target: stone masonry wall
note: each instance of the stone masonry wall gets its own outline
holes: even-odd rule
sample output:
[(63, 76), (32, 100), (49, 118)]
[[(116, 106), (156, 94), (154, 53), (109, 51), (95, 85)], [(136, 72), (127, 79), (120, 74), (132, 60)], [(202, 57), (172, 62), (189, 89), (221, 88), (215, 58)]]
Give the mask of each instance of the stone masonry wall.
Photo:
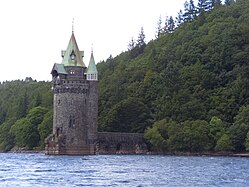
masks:
[(147, 145), (144, 138), (144, 134), (142, 133), (124, 133), (104, 132), (98, 132), (98, 136), (97, 153), (100, 154), (142, 154), (147, 153), (148, 150)]

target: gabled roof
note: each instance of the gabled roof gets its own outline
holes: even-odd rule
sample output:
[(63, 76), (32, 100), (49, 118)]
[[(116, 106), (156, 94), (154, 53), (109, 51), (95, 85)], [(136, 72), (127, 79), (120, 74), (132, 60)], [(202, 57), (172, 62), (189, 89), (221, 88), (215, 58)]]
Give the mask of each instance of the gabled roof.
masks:
[(87, 70), (87, 74), (89, 74), (98, 73), (95, 63), (93, 53), (92, 51), (91, 56)]
[(59, 74), (68, 74), (65, 69), (63, 64), (59, 64), (55, 63), (51, 72), (51, 74), (52, 74), (54, 70)]
[[(72, 34), (66, 51), (62, 51), (62, 58), (63, 56), (62, 64), (65, 66), (77, 66), (86, 67), (83, 61), (84, 51), (79, 51), (79, 50), (73, 31)], [(71, 57), (71, 56), (74, 55), (75, 57), (73, 61)]]

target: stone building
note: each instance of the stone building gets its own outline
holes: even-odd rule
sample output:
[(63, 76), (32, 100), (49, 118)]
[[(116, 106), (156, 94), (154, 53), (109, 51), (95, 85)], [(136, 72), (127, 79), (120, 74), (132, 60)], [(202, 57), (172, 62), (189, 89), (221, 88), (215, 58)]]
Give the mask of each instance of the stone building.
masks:
[(98, 100), (98, 74), (92, 51), (88, 67), (86, 67), (83, 61), (84, 52), (79, 50), (73, 31), (67, 48), (67, 49), (61, 52), (62, 59), (62, 63), (60, 64), (55, 63), (51, 72), (52, 76), (53, 104), (54, 109), (53, 116), (53, 132), (45, 141), (45, 153), (55, 155), (65, 154), (70, 155), (101, 154), (132, 153), (141, 153), (146, 152), (147, 148), (143, 138), (143, 134), (125, 133), (121, 133), (97, 132)]

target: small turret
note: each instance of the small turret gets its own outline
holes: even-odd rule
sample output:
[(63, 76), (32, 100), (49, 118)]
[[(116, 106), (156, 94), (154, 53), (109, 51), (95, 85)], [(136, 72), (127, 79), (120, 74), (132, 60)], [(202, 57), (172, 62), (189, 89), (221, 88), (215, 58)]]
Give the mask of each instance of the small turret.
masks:
[(89, 64), (87, 69), (86, 76), (87, 80), (93, 81), (97, 81), (98, 79), (98, 73), (94, 59), (93, 52), (92, 50), (90, 59)]

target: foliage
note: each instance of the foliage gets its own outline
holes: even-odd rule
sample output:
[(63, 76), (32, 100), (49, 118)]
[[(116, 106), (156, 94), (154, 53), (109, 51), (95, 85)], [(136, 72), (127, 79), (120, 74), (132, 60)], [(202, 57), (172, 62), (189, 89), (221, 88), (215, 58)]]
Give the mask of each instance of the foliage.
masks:
[(226, 134), (223, 134), (217, 142), (217, 146), (216, 144), (215, 149), (217, 151), (232, 151), (233, 149), (233, 145), (231, 139), (229, 135), (225, 133)]
[(142, 26), (138, 36), (136, 43), (133, 38), (131, 40), (128, 46), (128, 50), (131, 52), (129, 54), (130, 58), (135, 58), (144, 52), (144, 48), (146, 47), (145, 38), (144, 30)]
[(52, 133), (53, 116), (53, 114), (52, 110), (48, 111), (44, 116), (43, 120), (38, 126), (38, 130), (40, 137), (40, 144), (43, 148), (44, 146), (44, 141), (48, 136), (48, 135)]
[(242, 106), (240, 109), (238, 114), (236, 115), (234, 124), (229, 128), (232, 138), (232, 140), (234, 148), (237, 151), (241, 151), (245, 150), (245, 146), (246, 142), (247, 133), (249, 130), (249, 105), (245, 106)]
[(154, 149), (162, 151), (184, 151), (199, 152), (207, 150), (210, 150), (210, 140), (208, 135), (209, 131), (207, 122), (202, 120), (190, 121), (186, 121), (182, 123), (178, 123), (174, 121), (165, 119), (155, 122), (152, 127), (147, 130), (145, 134), (145, 138), (151, 143)]
[(0, 96), (1, 94), (0, 103), (1, 108), (0, 111), (0, 149), (6, 151), (10, 150), (14, 146), (22, 147), (26, 147), (29, 149), (40, 145), (39, 142), (44, 142), (40, 138), (38, 127), (39, 124), (42, 123), (44, 115), (48, 112), (48, 109), (52, 109), (52, 94), (50, 90), (50, 82), (37, 82), (32, 80), (28, 81), (22, 81), (18, 80), (9, 82), (7, 81), (0, 84)]
[(22, 118), (22, 119), (16, 121), (14, 125), (11, 127), (11, 131), (13, 134), (15, 138), (15, 144), (19, 147), (26, 147), (29, 149), (31, 149), (39, 145), (40, 137), (38, 129), (38, 125), (43, 121), (44, 116), (47, 112), (47, 109), (43, 107), (39, 106), (30, 110), (26, 118)]
[(246, 139), (246, 149), (248, 152), (249, 148), (249, 131), (248, 131)]
[(4, 122), (0, 127), (0, 140), (1, 144), (0, 145), (0, 149), (4, 151), (8, 151), (13, 147), (15, 143), (14, 141), (14, 137), (12, 133), (10, 132), (11, 126), (12, 126), (14, 122), (11, 120)]
[[(221, 138), (226, 132), (225, 127), (222, 121), (222, 120), (215, 116), (213, 117), (212, 117), (209, 123), (209, 136), (212, 143), (212, 147), (213, 149), (216, 145), (217, 147), (218, 142)], [(224, 140), (224, 137), (223, 138)]]
[(110, 111), (105, 118), (103, 122), (103, 126), (102, 128), (108, 130), (106, 131), (123, 132), (144, 132), (145, 128), (147, 127), (149, 122), (148, 123), (149, 118), (150, 120), (149, 111), (143, 103), (138, 101), (138, 100), (133, 98), (129, 98), (129, 99), (121, 101), (121, 102), (115, 105), (114, 106)]
[(166, 120), (162, 120), (154, 123), (153, 127), (147, 129), (146, 134), (145, 132), (145, 137), (149, 142), (152, 146), (153, 149), (156, 150), (160, 151), (164, 151), (168, 149), (168, 144), (167, 139), (168, 135), (165, 129), (167, 129), (167, 124)]
[[(104, 131), (116, 131), (125, 129), (119, 125), (118, 111), (123, 111), (120, 104), (134, 97), (148, 109), (149, 118), (156, 123), (164, 119), (174, 120), (175, 126), (165, 125), (165, 131), (170, 134), (170, 138), (165, 139), (160, 132), (157, 125), (151, 127), (149, 123), (141, 123), (143, 127), (149, 128), (145, 135), (149, 142), (158, 142), (153, 146), (160, 149), (190, 151), (219, 150), (226, 150), (234, 148), (237, 152), (245, 150), (245, 140), (248, 129), (245, 123), (239, 124), (238, 116), (241, 107), (249, 105), (249, 63), (249, 25), (249, 1), (228, 2), (222, 5), (219, 1), (208, 0), (196, 6), (192, 1), (187, 1), (184, 11), (179, 11), (176, 24), (177, 28), (170, 32), (164, 32), (164, 28), (168, 25), (168, 21), (163, 21), (159, 17), (156, 39), (147, 43), (141, 54), (133, 56), (131, 49), (115, 57), (97, 64), (100, 75), (99, 86), (99, 130)], [(226, 142), (233, 142), (230, 148), (223, 143)], [(135, 124), (132, 119), (128, 124)], [(194, 141), (200, 138), (200, 142)], [(129, 116), (126, 110), (125, 115)], [(128, 125), (130, 129), (134, 129)], [(139, 132), (135, 130), (131, 132)], [(169, 124), (169, 121), (164, 123)]]

